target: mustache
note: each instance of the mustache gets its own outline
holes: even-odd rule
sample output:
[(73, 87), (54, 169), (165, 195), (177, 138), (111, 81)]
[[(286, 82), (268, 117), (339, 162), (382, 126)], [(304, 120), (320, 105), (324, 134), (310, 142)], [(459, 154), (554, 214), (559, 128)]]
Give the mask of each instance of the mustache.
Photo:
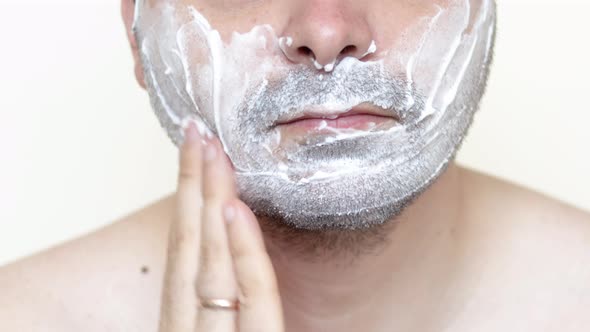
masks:
[(267, 79), (250, 90), (248, 96), (238, 109), (238, 117), (247, 121), (255, 121), (270, 129), (279, 119), (300, 117), (308, 109), (344, 112), (360, 104), (366, 103), (379, 108), (393, 117), (399, 119), (401, 124), (407, 124), (418, 118), (424, 107), (426, 98), (417, 90), (404, 73), (396, 75), (386, 71), (381, 63), (368, 63), (353, 59), (346, 61), (341, 61), (331, 73), (321, 73), (308, 67), (303, 67), (289, 70), (277, 79)]

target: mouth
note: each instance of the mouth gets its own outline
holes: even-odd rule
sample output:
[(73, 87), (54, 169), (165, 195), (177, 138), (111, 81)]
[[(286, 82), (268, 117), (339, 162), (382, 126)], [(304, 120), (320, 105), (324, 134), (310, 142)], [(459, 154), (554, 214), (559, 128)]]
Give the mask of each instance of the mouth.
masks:
[(312, 130), (320, 131), (332, 129), (345, 129), (370, 130), (374, 128), (387, 123), (392, 124), (399, 122), (398, 114), (392, 114), (391, 110), (386, 110), (376, 107), (360, 106), (360, 105), (346, 111), (329, 111), (318, 109), (304, 111), (303, 114), (290, 118), (279, 119), (275, 125), (279, 128), (293, 130), (313, 131)]

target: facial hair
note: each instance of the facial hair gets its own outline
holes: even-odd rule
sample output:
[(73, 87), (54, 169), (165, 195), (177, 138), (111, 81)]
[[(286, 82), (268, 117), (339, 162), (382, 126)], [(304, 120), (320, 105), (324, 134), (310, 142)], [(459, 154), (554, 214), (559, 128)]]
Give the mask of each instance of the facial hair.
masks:
[[(317, 231), (330, 230), (357, 230), (369, 228), (394, 219), (410, 203), (436, 180), (454, 157), (470, 125), (484, 90), (491, 57), (487, 56), (489, 50), (483, 41), (476, 48), (451, 103), (433, 116), (422, 117), (425, 111), (425, 93), (407, 79), (404, 73), (392, 74), (371, 65), (358, 65), (345, 71), (341, 65), (336, 66), (333, 73), (320, 78), (316, 72), (299, 68), (252, 91), (241, 105), (234, 109), (237, 115), (225, 129), (217, 131), (229, 155), (237, 169), (236, 175), (240, 196), (259, 217), (275, 220), (291, 228)], [(282, 115), (302, 110), (289, 103), (304, 100), (308, 104), (321, 105), (338, 98), (349, 104), (367, 102), (395, 112), (400, 119), (403, 130), (388, 134), (384, 132), (358, 137), (342, 139), (325, 144), (302, 144), (275, 150), (268, 150), (273, 123)], [(340, 174), (340, 168), (351, 165), (354, 171), (318, 180), (304, 181), (314, 172), (327, 170)], [(146, 75), (150, 96), (157, 96), (154, 77)], [(152, 103), (157, 114), (164, 114), (165, 110), (158, 98), (152, 97)], [(288, 171), (284, 172), (278, 170), (279, 161), (287, 165)]]

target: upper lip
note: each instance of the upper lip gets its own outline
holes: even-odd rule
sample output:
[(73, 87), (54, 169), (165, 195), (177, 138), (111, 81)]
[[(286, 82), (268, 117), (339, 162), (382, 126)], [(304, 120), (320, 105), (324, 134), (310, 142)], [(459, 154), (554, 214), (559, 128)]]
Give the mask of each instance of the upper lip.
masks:
[(306, 119), (336, 119), (342, 117), (354, 115), (374, 115), (393, 118), (394, 119), (399, 120), (398, 116), (390, 110), (383, 109), (379, 107), (371, 107), (358, 106), (346, 111), (322, 111), (317, 109), (311, 110), (306, 110), (301, 114), (294, 116), (288, 116), (281, 118), (277, 121), (277, 125), (283, 125)]

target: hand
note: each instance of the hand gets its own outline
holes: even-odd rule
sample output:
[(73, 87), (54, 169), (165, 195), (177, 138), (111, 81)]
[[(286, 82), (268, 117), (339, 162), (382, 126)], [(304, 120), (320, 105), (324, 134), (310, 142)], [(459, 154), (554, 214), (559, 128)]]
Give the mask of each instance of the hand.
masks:
[[(284, 332), (281, 303), (276, 278), (271, 261), (266, 251), (259, 225), (253, 213), (237, 196), (232, 167), (217, 138), (200, 135), (195, 123), (191, 122), (185, 130), (185, 140), (180, 149), (180, 160), (178, 184), (176, 196), (176, 215), (171, 224), (167, 254), (167, 262), (162, 295), (159, 332), (251, 332)], [(239, 310), (202, 308), (199, 304), (199, 297), (229, 299), (240, 299)]]

